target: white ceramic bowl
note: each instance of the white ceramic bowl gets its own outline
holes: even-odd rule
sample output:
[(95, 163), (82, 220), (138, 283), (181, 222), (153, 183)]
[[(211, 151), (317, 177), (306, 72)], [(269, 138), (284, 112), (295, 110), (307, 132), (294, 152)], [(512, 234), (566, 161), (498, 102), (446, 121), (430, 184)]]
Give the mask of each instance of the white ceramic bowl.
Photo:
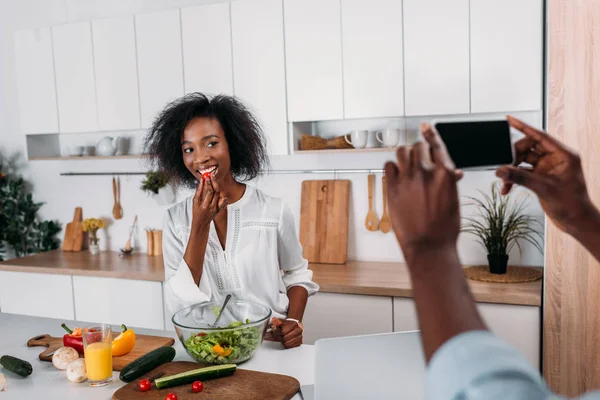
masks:
[(84, 151), (84, 146), (67, 146), (67, 152), (69, 156), (82, 156)]

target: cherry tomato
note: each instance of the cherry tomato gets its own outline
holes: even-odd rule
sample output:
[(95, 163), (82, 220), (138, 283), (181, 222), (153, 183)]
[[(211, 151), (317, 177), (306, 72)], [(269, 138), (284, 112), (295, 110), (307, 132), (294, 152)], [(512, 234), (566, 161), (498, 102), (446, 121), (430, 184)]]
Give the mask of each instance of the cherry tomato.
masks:
[(192, 385), (192, 390), (194, 393), (198, 393), (203, 391), (203, 383), (200, 381), (194, 381)]
[(144, 392), (150, 390), (151, 388), (151, 383), (148, 379), (144, 379), (139, 382), (138, 386), (140, 390), (140, 391)]
[(166, 400), (177, 400), (177, 395), (174, 393), (168, 393), (165, 399)]
[(210, 179), (211, 178), (211, 174), (210, 172), (206, 172), (202, 174), (202, 179), (205, 180), (205, 181)]

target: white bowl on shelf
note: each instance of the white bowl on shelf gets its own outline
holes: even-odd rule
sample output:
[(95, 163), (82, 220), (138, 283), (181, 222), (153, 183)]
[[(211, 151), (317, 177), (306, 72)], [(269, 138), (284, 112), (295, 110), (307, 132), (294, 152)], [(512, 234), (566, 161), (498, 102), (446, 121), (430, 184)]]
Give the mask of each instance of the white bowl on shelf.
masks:
[(67, 146), (67, 152), (68, 156), (82, 156), (84, 152), (84, 146)]

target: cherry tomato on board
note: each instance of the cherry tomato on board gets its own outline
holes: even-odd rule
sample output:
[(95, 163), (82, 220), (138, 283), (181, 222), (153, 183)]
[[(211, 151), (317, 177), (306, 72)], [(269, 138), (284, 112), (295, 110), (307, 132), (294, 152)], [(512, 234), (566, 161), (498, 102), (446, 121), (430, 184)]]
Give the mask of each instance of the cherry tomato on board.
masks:
[(200, 381), (194, 381), (192, 385), (192, 390), (194, 393), (198, 393), (203, 391), (203, 383)]
[(151, 389), (151, 383), (148, 379), (144, 379), (139, 382), (138, 386), (140, 390), (140, 391), (145, 392)]
[(177, 395), (174, 393), (168, 393), (165, 399), (166, 400), (177, 400)]

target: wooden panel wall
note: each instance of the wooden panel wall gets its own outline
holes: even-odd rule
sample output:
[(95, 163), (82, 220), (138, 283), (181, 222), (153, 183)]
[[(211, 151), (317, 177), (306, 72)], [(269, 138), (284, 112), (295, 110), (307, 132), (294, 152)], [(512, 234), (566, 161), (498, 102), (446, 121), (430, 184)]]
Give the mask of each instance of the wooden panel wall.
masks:
[[(544, 375), (553, 390), (563, 395), (573, 396), (592, 389), (600, 389), (600, 266), (581, 246), (548, 222), (546, 236), (546, 270), (544, 296)], [(600, 205), (600, 0), (549, 0), (548, 57), (548, 132), (580, 152), (591, 197), (596, 205)]]

